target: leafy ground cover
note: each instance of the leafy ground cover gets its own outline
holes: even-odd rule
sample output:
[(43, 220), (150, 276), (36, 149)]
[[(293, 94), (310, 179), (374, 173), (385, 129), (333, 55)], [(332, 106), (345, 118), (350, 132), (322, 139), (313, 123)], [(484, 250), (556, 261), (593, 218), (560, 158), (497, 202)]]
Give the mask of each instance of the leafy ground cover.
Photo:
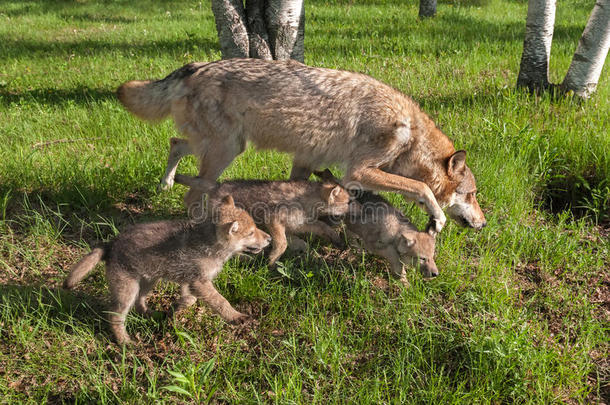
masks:
[[(438, 240), (437, 259), (442, 276), (427, 282), (413, 271), (409, 290), (388, 278), (386, 263), (354, 246), (344, 252), (314, 241), (307, 256), (284, 259), (281, 274), (270, 273), (262, 259), (250, 263), (230, 262), (217, 280), (218, 289), (236, 306), (260, 319), (253, 329), (232, 329), (200, 304), (172, 322), (129, 316), (128, 331), (140, 341), (135, 347), (122, 349), (113, 344), (103, 319), (106, 290), (102, 266), (73, 293), (59, 289), (67, 268), (95, 242), (109, 239), (128, 223), (183, 216), (181, 186), (167, 192), (156, 191), (174, 131), (170, 122), (152, 126), (132, 118), (116, 101), (113, 90), (125, 80), (161, 77), (188, 62), (217, 60), (220, 55), (209, 2), (188, 1), (0, 1), (0, 392), (0, 403), (87, 402), (112, 403), (256, 402), (299, 403), (420, 403), (607, 402), (609, 397), (610, 245), (610, 85), (606, 65), (596, 95), (587, 102), (536, 97), (514, 90), (525, 28), (526, 2), (510, 0), (440, 2), (437, 18), (418, 21), (416, 2), (389, 1), (307, 1), (306, 56), (307, 64), (365, 72), (413, 96), (467, 155), (478, 182), (480, 202), (490, 225), (478, 234), (449, 224)], [(559, 4), (551, 61), (551, 79), (559, 83), (565, 73), (594, 1), (572, 0)], [(223, 178), (287, 178), (291, 161), (284, 154), (248, 150), (224, 173)], [(151, 306), (162, 312), (177, 294), (175, 286), (162, 283), (153, 295)], [(393, 197), (422, 227), (426, 220), (419, 210)], [(196, 172), (193, 158), (180, 164), (181, 172)]]

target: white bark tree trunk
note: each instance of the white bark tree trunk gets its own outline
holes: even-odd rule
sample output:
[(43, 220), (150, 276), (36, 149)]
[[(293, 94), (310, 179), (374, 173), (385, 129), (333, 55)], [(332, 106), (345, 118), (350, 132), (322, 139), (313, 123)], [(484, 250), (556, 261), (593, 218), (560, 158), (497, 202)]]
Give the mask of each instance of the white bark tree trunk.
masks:
[(583, 98), (587, 98), (595, 91), (610, 45), (610, 0), (598, 0), (593, 9), (579, 42), (568, 71), (561, 86), (564, 91), (573, 91), (579, 96)]
[(276, 60), (294, 59), (303, 62), (304, 60), (304, 24), (305, 20), (303, 0), (268, 0), (265, 15), (269, 37), (271, 50)]
[(240, 0), (212, 0), (211, 4), (214, 15), (223, 59), (238, 57), (244, 58), (249, 56), (249, 39), (243, 2)]
[(434, 16), (436, 13), (437, 1), (435, 0), (420, 0), (419, 7), (419, 17), (423, 18), (430, 17)]
[(245, 7), (244, 0), (211, 0), (223, 59), (238, 57), (250, 57), (270, 60), (274, 59), (279, 60), (293, 59), (304, 62), (304, 33), (305, 23), (304, 0), (245, 0)]
[(540, 90), (549, 87), (548, 72), (555, 17), (556, 4), (556, 0), (529, 0), (528, 7), (524, 45), (520, 68), (517, 83), (517, 87), (526, 87), (531, 90)]

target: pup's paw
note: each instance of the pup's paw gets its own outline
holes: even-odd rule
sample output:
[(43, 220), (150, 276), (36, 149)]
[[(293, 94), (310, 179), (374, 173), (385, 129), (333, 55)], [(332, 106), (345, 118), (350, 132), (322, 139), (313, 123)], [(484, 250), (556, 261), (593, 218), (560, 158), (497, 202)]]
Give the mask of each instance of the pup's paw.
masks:
[(240, 313), (228, 322), (231, 324), (237, 326), (244, 325), (251, 322), (252, 318), (248, 315), (243, 313)]

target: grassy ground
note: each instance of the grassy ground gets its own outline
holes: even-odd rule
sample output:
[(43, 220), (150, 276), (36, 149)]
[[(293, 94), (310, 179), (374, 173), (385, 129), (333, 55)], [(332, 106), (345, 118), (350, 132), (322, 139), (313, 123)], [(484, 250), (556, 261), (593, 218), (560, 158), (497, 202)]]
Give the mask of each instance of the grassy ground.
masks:
[[(250, 330), (232, 329), (199, 304), (173, 323), (130, 316), (127, 330), (140, 341), (135, 348), (120, 349), (112, 343), (103, 319), (106, 288), (101, 267), (72, 294), (58, 288), (69, 266), (87, 251), (89, 245), (112, 237), (124, 224), (183, 215), (181, 186), (160, 194), (156, 190), (174, 129), (169, 121), (153, 127), (131, 117), (114, 98), (113, 91), (124, 80), (159, 77), (192, 60), (216, 60), (220, 56), (209, 2), (191, 1), (0, 1), (0, 398), (0, 403), (87, 402), (292, 402), (420, 403), (607, 402), (610, 394), (608, 327), (610, 320), (609, 220), (610, 212), (610, 85), (607, 65), (595, 96), (587, 103), (530, 96), (514, 90), (525, 23), (526, 1), (440, 2), (436, 19), (417, 21), (417, 4), (398, 1), (307, 1), (306, 63), (365, 72), (414, 96), (461, 149), (467, 149), (489, 225), (479, 234), (450, 224), (440, 236), (436, 258), (442, 276), (426, 283), (413, 271), (409, 290), (388, 279), (386, 264), (356, 247), (343, 252), (321, 244), (304, 257), (284, 260), (283, 276), (272, 278), (262, 259), (251, 264), (229, 263), (217, 281), (218, 288), (235, 306), (256, 316), (261, 324)], [(550, 77), (557, 83), (564, 75), (594, 1), (570, 0), (558, 4)], [(286, 178), (291, 164), (286, 155), (248, 150), (224, 173), (226, 178)], [(178, 292), (174, 285), (162, 284), (152, 298), (152, 307), (164, 311)], [(396, 199), (422, 226), (426, 221), (420, 211)], [(194, 160), (185, 160), (179, 171), (195, 172)]]

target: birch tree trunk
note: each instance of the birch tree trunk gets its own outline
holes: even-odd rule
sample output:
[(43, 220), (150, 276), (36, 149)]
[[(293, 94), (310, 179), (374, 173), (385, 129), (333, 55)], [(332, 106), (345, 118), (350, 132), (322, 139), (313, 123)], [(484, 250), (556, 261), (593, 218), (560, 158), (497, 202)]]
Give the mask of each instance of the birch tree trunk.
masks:
[(568, 71), (561, 86), (563, 91), (573, 91), (579, 96), (586, 99), (595, 91), (610, 45), (610, 0), (598, 0), (593, 9), (579, 42)]
[(273, 59), (280, 60), (293, 59), (304, 62), (304, 33), (305, 23), (304, 0), (245, 0), (245, 7), (244, 0), (211, 0), (223, 59), (238, 57), (251, 57), (269, 60)]
[(223, 59), (238, 57), (249, 57), (249, 39), (243, 2), (240, 0), (212, 0), (211, 4), (214, 15)]
[(267, 0), (267, 5), (265, 15), (270, 42), (271, 50), (276, 60), (294, 59), (303, 62), (304, 60), (304, 0)]
[(529, 0), (528, 7), (524, 45), (523, 51), (517, 83), (517, 87), (526, 87), (531, 91), (549, 88), (548, 73), (550, 56), (554, 25), (556, 4), (556, 0)]
[(436, 14), (436, 10), (437, 4), (436, 0), (420, 0), (419, 7), (419, 17), (423, 18), (430, 17), (434, 16)]

